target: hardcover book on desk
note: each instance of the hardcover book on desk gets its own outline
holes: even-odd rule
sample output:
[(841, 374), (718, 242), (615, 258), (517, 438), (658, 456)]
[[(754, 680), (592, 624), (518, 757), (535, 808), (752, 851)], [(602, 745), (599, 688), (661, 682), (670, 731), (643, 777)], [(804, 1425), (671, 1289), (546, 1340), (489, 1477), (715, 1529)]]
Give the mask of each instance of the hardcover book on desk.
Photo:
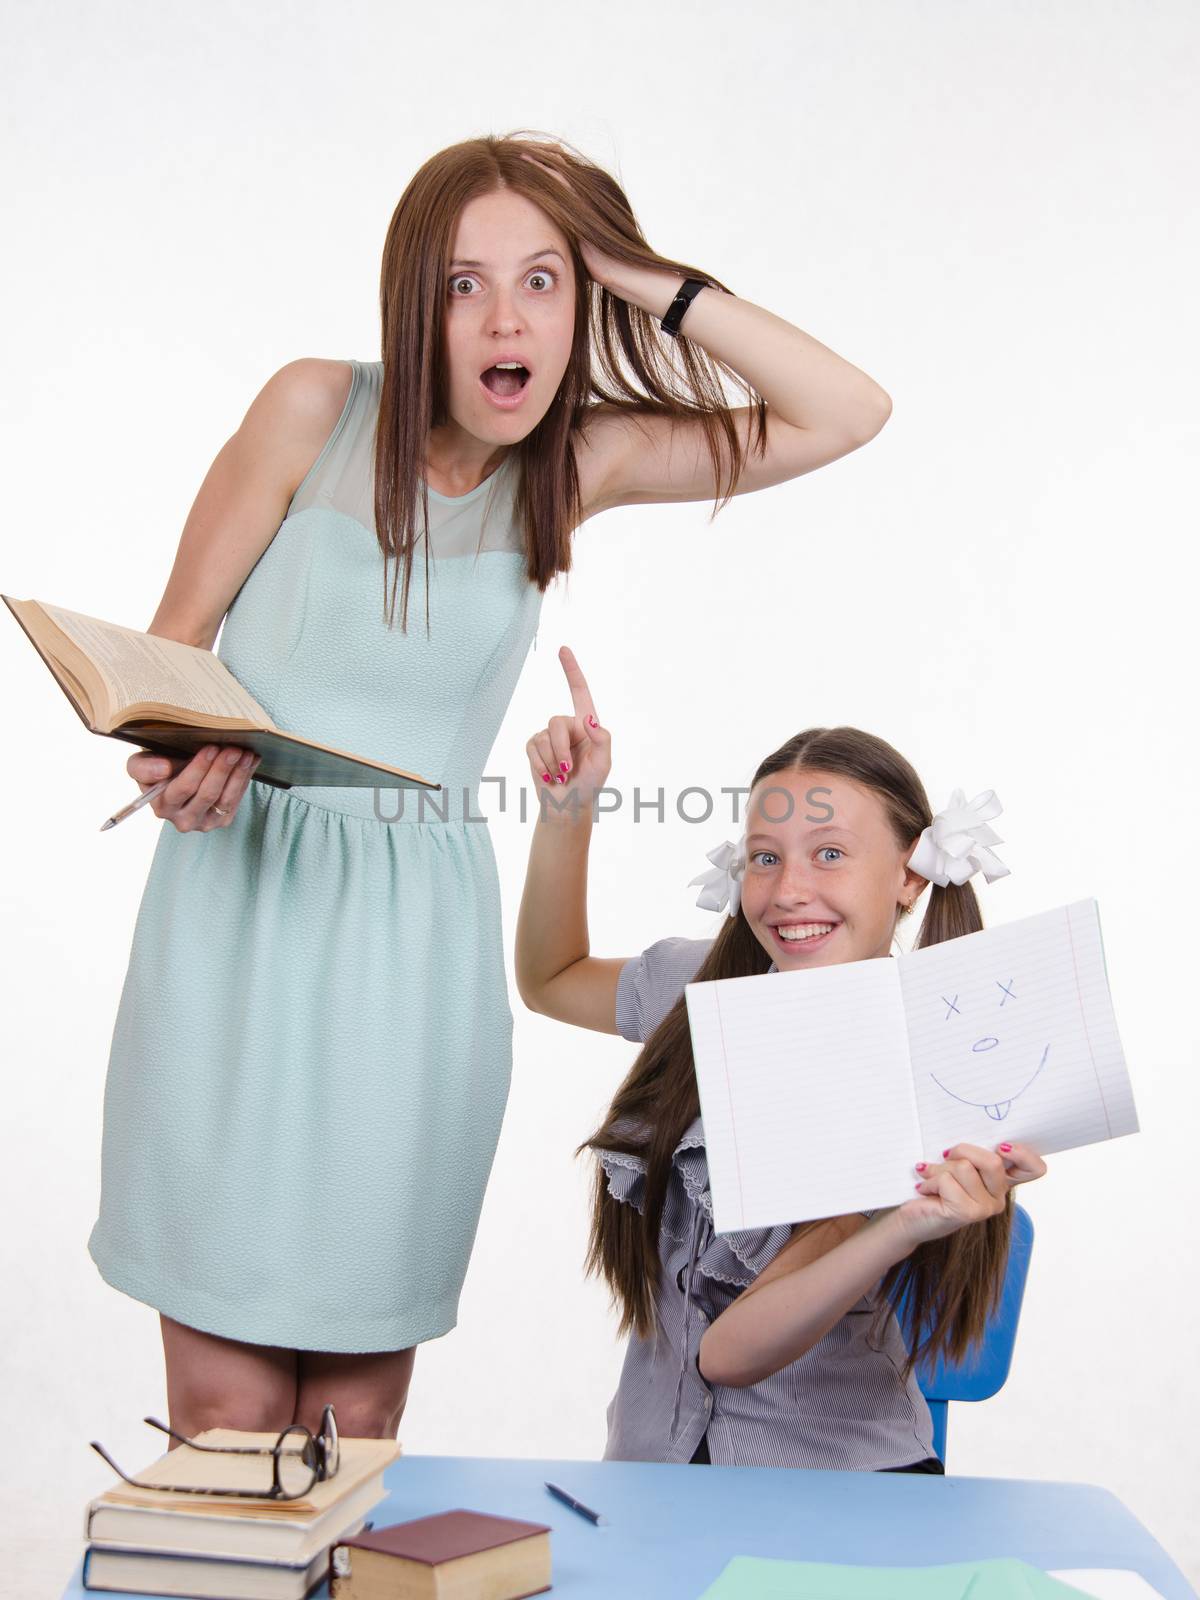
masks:
[(551, 1588), (550, 1528), (542, 1525), (460, 1509), (386, 1527), (335, 1544), (331, 1552), (331, 1600), (521, 1600)]
[(324, 1546), (302, 1566), (262, 1560), (247, 1561), (92, 1546), (84, 1557), (83, 1584), (87, 1590), (177, 1597), (181, 1600), (302, 1600), (325, 1581), (328, 1571), (328, 1548)]

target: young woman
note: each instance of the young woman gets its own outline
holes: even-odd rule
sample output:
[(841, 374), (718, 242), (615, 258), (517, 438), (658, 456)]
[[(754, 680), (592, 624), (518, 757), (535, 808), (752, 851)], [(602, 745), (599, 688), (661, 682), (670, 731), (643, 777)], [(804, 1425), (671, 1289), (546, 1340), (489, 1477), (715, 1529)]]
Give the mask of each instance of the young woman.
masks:
[[(334, 1401), (343, 1434), (395, 1435), (417, 1345), (452, 1328), (510, 1081), (511, 1019), (505, 985), (496, 869), (487, 829), (477, 825), (480, 775), (533, 636), (545, 587), (570, 566), (573, 531), (605, 508), (758, 491), (824, 465), (871, 439), (889, 415), (889, 398), (869, 377), (787, 322), (648, 247), (621, 187), (604, 171), (558, 144), (517, 135), (472, 139), (434, 155), (411, 180), (392, 217), (382, 261), (382, 361), (296, 360), (271, 378), (213, 464), (190, 514), (151, 632), (210, 649), (224, 621), (218, 654), (283, 727), (435, 777), (445, 791), (426, 809), (366, 790), (257, 785), (248, 755), (215, 744), (185, 763), (135, 754), (127, 769), (143, 788), (174, 772), (153, 810), (164, 821), (140, 910), (112, 1043), (105, 1103), (101, 1207), (89, 1248), (105, 1280), (161, 1312), (171, 1421), (183, 1433), (214, 1424), (269, 1430), (297, 1420), (316, 1430), (324, 1402)], [(739, 376), (752, 403), (731, 410), (718, 379)]]
[[(1033, 1150), (1007, 1141), (990, 1151), (966, 1142), (939, 1153), (914, 1152), (914, 1197), (898, 1208), (716, 1236), (684, 992), (687, 983), (889, 956), (897, 925), (935, 874), (918, 947), (975, 931), (983, 925), (969, 876), (977, 864), (999, 868), (982, 838), (946, 871), (925, 790), (910, 764), (886, 742), (854, 728), (808, 729), (760, 762), (749, 794), (745, 839), (718, 856), (700, 903), (729, 913), (715, 940), (665, 938), (629, 960), (592, 958), (587, 936), (587, 870), (594, 796), (609, 774), (611, 745), (572, 653), (560, 652), (574, 700), (574, 716), (554, 718), (526, 746), (535, 780), (554, 789), (535, 827), (517, 934), (517, 983), (528, 1006), (564, 1021), (644, 1043), (601, 1128), (585, 1144), (598, 1155), (589, 1266), (607, 1279), (630, 1342), (609, 1417), (608, 1458), (938, 1472), (930, 1415), (913, 1371), (921, 1356), (962, 1357), (998, 1302), (1007, 1258), (1012, 1186), (1044, 1175), (1047, 1167)], [(893, 1308), (907, 1291), (919, 1338), (909, 1351)], [(805, 1160), (805, 1129), (795, 1128), (795, 1158)]]

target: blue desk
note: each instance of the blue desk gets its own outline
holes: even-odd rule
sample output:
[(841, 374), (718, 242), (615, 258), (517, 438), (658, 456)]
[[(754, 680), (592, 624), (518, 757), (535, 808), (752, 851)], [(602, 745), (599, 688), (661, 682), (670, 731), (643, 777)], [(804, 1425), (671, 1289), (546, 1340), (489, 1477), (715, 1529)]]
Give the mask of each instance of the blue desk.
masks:
[[(1043, 1568), (1128, 1567), (1138, 1571), (1169, 1600), (1195, 1600), (1194, 1592), (1166, 1553), (1111, 1493), (1085, 1485), (983, 1478), (607, 1462), (545, 1461), (425, 1456), (401, 1458), (386, 1473), (391, 1497), (371, 1515), (377, 1526), (460, 1507), (541, 1522), (552, 1527), (553, 1591), (567, 1600), (695, 1600), (735, 1554), (876, 1565), (928, 1565), (992, 1557), (1017, 1557)], [(596, 1528), (557, 1502), (542, 1487), (549, 1478), (610, 1518), (610, 1526)], [(78, 1568), (63, 1600), (83, 1597)]]

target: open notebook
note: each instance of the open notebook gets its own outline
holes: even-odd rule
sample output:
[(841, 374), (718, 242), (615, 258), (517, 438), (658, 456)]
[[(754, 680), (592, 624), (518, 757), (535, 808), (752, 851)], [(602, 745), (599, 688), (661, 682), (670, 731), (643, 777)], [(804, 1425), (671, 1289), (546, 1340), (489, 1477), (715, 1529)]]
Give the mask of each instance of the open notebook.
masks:
[(961, 1141), (992, 1149), (1003, 1140), (1027, 1142), (1042, 1155), (1135, 1132), (1138, 1124), (1108, 988), (1097, 902), (1093, 898), (896, 957), (691, 984), (685, 990), (700, 1096), (717, 1232), (736, 1231), (901, 1204), (915, 1193), (914, 1163)]

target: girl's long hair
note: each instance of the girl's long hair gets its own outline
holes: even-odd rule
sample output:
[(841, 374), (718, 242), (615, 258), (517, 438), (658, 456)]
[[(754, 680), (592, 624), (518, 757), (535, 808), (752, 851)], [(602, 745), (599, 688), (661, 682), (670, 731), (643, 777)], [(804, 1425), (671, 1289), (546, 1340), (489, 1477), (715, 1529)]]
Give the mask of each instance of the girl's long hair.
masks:
[[(539, 206), (569, 240), (576, 283), (575, 325), (570, 359), (551, 406), (532, 432), (513, 447), (520, 463), (515, 508), (524, 532), (527, 577), (544, 591), (554, 576), (571, 568), (571, 535), (582, 515), (574, 440), (590, 409), (600, 403), (636, 415), (694, 419), (703, 427), (716, 489), (712, 518), (729, 501), (750, 452), (767, 450), (766, 402), (738, 374), (680, 333), (675, 339), (660, 332), (659, 319), (589, 279), (579, 246), (582, 240), (626, 264), (701, 279), (718, 290), (729, 292), (715, 277), (691, 265), (660, 256), (648, 246), (621, 185), (605, 171), (562, 142), (520, 131), (470, 139), (440, 151), (419, 169), (404, 191), (389, 224), (382, 260), (381, 295), (383, 379), (376, 436), (374, 509), (387, 586), (387, 563), (395, 559), (386, 621), (394, 617), (396, 576), (403, 566), (402, 627), (406, 627), (408, 594), (416, 542), (418, 498), (423, 528), (429, 521), (423, 472), (429, 431), (448, 420), (448, 385), (443, 353), (445, 302), (457, 222), (462, 207), (479, 196), (508, 188)], [(751, 403), (751, 433), (744, 448), (722, 384), (721, 373), (745, 391)], [(564, 175), (569, 187), (538, 167), (537, 161)]]
[[(643, 1046), (601, 1126), (578, 1148), (640, 1156), (646, 1167), (642, 1211), (612, 1198), (602, 1164), (596, 1162), (588, 1271), (607, 1280), (620, 1316), (619, 1331), (649, 1336), (655, 1325), (655, 1295), (659, 1280), (659, 1230), (675, 1147), (700, 1110), (685, 998), (681, 996)], [(1012, 1216), (1011, 1190), (1002, 1214), (920, 1245), (883, 1277), (876, 1331), (905, 1297), (912, 1337), (905, 1378), (920, 1361), (962, 1361), (998, 1307), (1007, 1263)], [(779, 772), (807, 769), (838, 774), (873, 791), (881, 801), (900, 848), (910, 851), (933, 817), (926, 792), (915, 770), (889, 743), (856, 728), (843, 727), (801, 731), (759, 765), (751, 787)], [(693, 982), (766, 973), (771, 960), (741, 912), (725, 920)], [(977, 931), (983, 926), (977, 896), (970, 884), (930, 887), (930, 899), (914, 949)]]

